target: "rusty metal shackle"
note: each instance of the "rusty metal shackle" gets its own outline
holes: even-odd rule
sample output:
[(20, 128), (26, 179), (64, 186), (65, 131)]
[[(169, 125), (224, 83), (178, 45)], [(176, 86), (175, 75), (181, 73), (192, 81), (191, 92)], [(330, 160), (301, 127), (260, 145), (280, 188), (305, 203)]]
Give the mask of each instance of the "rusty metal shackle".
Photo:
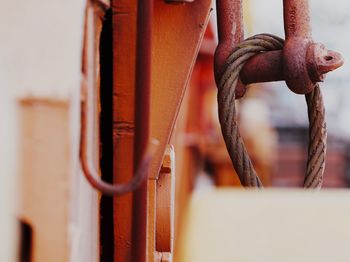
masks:
[[(335, 51), (327, 50), (323, 44), (315, 43), (311, 37), (310, 13), (308, 0), (283, 0), (284, 14), (285, 44), (283, 50), (265, 52), (252, 57), (243, 67), (240, 73), (240, 81), (236, 89), (236, 97), (239, 98), (243, 96), (246, 91), (244, 84), (285, 80), (289, 89), (298, 94), (305, 94), (309, 93), (314, 89), (315, 83), (323, 81), (327, 72), (334, 70), (343, 65), (343, 59), (341, 55)], [(233, 50), (243, 39), (243, 27), (242, 0), (217, 0), (217, 10), (219, 42), (214, 59), (214, 68), (215, 78), (217, 83), (225, 67), (225, 62), (227, 58)]]
[(255, 170), (240, 134), (234, 99), (244, 96), (246, 89), (244, 84), (273, 81), (285, 80), (290, 90), (299, 94), (305, 94), (306, 102), (308, 107), (309, 129), (309, 140), (308, 157), (304, 183), (304, 188), (321, 188), (325, 166), (326, 144), (327, 137), (324, 105), (320, 88), (317, 82), (324, 80), (324, 74), (337, 68), (343, 64), (342, 56), (336, 52), (326, 50), (323, 45), (313, 42), (311, 38), (309, 7), (307, 0), (284, 0), (284, 17), (286, 41), (276, 36), (268, 34), (259, 34), (242, 41), (243, 35), (242, 0), (217, 0), (217, 12), (219, 43), (214, 56), (214, 69), (215, 79), (218, 89), (218, 103), (219, 119), (224, 140), (233, 165), (243, 186), (254, 187), (259, 187), (263, 186)]

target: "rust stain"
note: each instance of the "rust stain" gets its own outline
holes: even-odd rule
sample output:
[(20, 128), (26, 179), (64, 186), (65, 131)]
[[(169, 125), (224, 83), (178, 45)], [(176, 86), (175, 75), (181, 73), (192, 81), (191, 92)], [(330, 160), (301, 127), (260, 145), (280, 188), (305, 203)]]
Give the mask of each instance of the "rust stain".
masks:
[(132, 136), (134, 136), (135, 132), (135, 124), (131, 122), (123, 121), (116, 121), (118, 122), (114, 122), (113, 129), (113, 135), (117, 137)]
[(64, 99), (54, 98), (47, 97), (31, 96), (27, 96), (29, 97), (24, 97), (19, 99), (19, 103), (24, 106), (46, 105), (58, 106), (62, 106), (65, 107), (69, 105), (69, 101)]

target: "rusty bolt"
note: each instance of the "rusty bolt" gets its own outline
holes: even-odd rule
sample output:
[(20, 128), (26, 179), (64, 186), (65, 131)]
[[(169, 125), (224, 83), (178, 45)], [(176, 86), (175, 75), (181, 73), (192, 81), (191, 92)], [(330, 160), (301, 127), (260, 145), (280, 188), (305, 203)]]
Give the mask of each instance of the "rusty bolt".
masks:
[(307, 65), (309, 76), (312, 82), (323, 82), (326, 73), (334, 70), (343, 65), (343, 59), (341, 55), (337, 52), (331, 50), (327, 50), (323, 44), (316, 43), (312, 43), (309, 47), (307, 53), (307, 61), (308, 61)]

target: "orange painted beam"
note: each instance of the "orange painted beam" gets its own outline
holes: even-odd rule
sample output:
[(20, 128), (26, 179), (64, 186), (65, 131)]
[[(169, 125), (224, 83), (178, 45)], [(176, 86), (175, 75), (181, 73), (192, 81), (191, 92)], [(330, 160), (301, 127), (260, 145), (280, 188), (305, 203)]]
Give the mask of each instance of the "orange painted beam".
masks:
[(159, 149), (152, 164), (150, 171), (150, 176), (158, 176), (165, 150), (171, 136), (176, 119), (186, 87), (188, 83), (209, 19), (211, 8), (211, 0), (199, 0), (192, 3), (177, 5), (171, 5), (167, 4), (163, 1), (155, 1), (153, 37), (152, 60), (152, 65), (153, 69), (152, 74), (151, 109), (150, 136), (160, 141)]
[[(113, 24), (113, 87), (114, 91), (113, 104), (113, 116), (114, 164), (114, 183), (124, 183), (130, 180), (133, 175), (134, 151), (135, 121), (134, 115), (135, 97), (135, 80), (136, 58), (136, 30), (137, 8), (137, 0), (118, 0), (112, 2)], [(132, 231), (132, 193), (122, 196), (114, 198), (114, 261), (131, 261)]]
[[(152, 49), (151, 102), (150, 137), (158, 139), (161, 143), (150, 170), (150, 177), (157, 178), (161, 164), (164, 152), (169, 140), (187, 83), (189, 79), (209, 17), (211, 0), (201, 0), (190, 4), (178, 5), (169, 5), (162, 1), (154, 1), (154, 11), (153, 20)], [(113, 60), (114, 117), (113, 135), (114, 145), (114, 183), (122, 183), (128, 181), (133, 175), (135, 126), (135, 98), (136, 38), (137, 0), (119, 0), (112, 1), (113, 23)], [(132, 213), (133, 194), (128, 194), (114, 199), (114, 238), (115, 252), (114, 261), (131, 261), (132, 244)], [(138, 219), (149, 219), (142, 216)]]

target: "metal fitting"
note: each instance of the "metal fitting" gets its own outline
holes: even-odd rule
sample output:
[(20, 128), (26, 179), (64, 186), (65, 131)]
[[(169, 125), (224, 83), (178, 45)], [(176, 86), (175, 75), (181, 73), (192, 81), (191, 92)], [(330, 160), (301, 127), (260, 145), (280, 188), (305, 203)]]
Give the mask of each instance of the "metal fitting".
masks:
[(286, 39), (283, 51), (283, 68), (285, 80), (289, 89), (298, 94), (305, 94), (311, 92), (314, 88), (316, 82), (320, 82), (324, 80), (324, 74), (337, 68), (343, 64), (343, 60), (340, 54), (336, 52), (327, 50), (324, 45), (318, 43), (314, 43), (311, 37), (311, 33), (309, 5), (308, 0), (284, 0), (284, 26)]
[[(315, 84), (324, 80), (326, 73), (336, 69), (343, 65), (343, 60), (342, 55), (334, 51), (327, 50), (323, 44), (313, 42), (311, 35), (310, 16), (308, 0), (284, 0), (284, 27), (286, 40), (283, 49), (279, 51), (270, 51), (256, 55), (249, 60), (243, 67), (240, 73), (240, 79), (242, 83), (238, 83), (236, 90), (236, 98), (242, 97), (247, 89), (244, 85), (253, 83), (285, 80), (290, 90), (298, 94), (305, 94), (311, 92), (314, 88)], [(217, 10), (218, 22), (219, 42), (214, 59), (214, 67), (215, 79), (217, 84), (225, 67), (225, 62), (236, 46), (242, 41), (243, 37), (242, 0), (217, 0)]]

